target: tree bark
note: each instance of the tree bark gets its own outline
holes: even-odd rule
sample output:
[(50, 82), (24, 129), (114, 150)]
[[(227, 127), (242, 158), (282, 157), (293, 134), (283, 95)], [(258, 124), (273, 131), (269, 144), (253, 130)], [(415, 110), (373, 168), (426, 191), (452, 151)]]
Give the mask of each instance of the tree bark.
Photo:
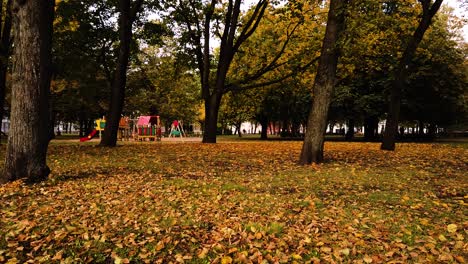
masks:
[(54, 11), (54, 0), (42, 1), (23, 0), (13, 2), (13, 21), (15, 48), (13, 54), (12, 87), (11, 125), (9, 134), (3, 175), (0, 181), (3, 183), (26, 177), (28, 182), (36, 182), (46, 179), (50, 171), (46, 163), (46, 157), (49, 140), (48, 135), (49, 113), (48, 97), (49, 93), (51, 73), (51, 59), (52, 27)]
[(423, 12), (422, 17), (417, 28), (413, 35), (409, 40), (397, 67), (393, 75), (394, 80), (393, 80), (390, 93), (389, 107), (383, 140), (381, 146), (381, 150), (389, 150), (393, 151), (395, 148), (395, 144), (398, 127), (401, 101), (401, 94), (407, 80), (409, 66), (418, 46), (431, 23), (432, 18), (437, 12), (441, 5), (443, 0), (437, 0), (431, 5), (432, 0), (420, 0), (423, 8)]
[(111, 95), (108, 114), (107, 116), (105, 132), (100, 143), (101, 146), (113, 147), (116, 146), (119, 123), (124, 105), (126, 78), (130, 52), (130, 46), (132, 39), (132, 25), (136, 17), (136, 12), (140, 9), (142, 1), (138, 0), (132, 8), (131, 5), (131, 0), (120, 0), (119, 3), (120, 10), (119, 25), (119, 52), (118, 59), (111, 86)]
[[(6, 78), (8, 70), (8, 64), (10, 56), (11, 44), (11, 35), (12, 19), (11, 8), (12, 4), (12, 0), (8, 0), (5, 8), (5, 12), (3, 13), (3, 0), (0, 6), (0, 11), (5, 15), (2, 15), (3, 25), (1, 29), (0, 36), (0, 120), (3, 120), (4, 112), (4, 106), (6, 90)], [(1, 132), (0, 134), (0, 143), (1, 141)]]
[(202, 142), (205, 143), (216, 143), (217, 126), (218, 120), (218, 116), (219, 108), (221, 100), (221, 95), (218, 96), (215, 94), (205, 100), (205, 124)]
[(312, 162), (319, 163), (323, 161), (323, 154), (324, 136), (326, 129), (328, 112), (336, 77), (336, 71), (339, 53), (337, 42), (344, 25), (346, 1), (336, 0), (331, 0), (328, 15), (328, 19), (316, 76), (313, 88), (313, 100), (311, 109), (308, 120), (307, 128), (301, 153), (299, 161), (300, 164), (311, 164)]

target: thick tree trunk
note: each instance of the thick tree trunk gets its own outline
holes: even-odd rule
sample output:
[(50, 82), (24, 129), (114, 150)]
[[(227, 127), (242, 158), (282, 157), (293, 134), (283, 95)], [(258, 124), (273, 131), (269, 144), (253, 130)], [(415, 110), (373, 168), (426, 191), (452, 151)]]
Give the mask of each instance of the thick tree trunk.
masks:
[(313, 162), (318, 163), (323, 161), (323, 154), (324, 136), (326, 129), (328, 112), (335, 81), (336, 77), (336, 71), (339, 52), (337, 46), (337, 41), (344, 25), (344, 10), (346, 5), (346, 1), (336, 0), (331, 0), (329, 9), (327, 25), (316, 76), (313, 89), (313, 102), (308, 121), (307, 128), (301, 153), (299, 163), (302, 164), (309, 164)]
[(36, 182), (46, 179), (50, 171), (46, 163), (46, 157), (49, 140), (48, 135), (49, 114), (48, 97), (50, 84), (51, 60), (52, 27), (54, 7), (54, 0), (40, 1), (26, 0), (22, 1), (15, 1), (13, 7), (13, 20), (15, 47), (13, 54), (12, 87), (11, 125), (8, 140), (4, 171), (1, 182), (12, 181), (21, 178), (26, 178), (30, 182)]
[(443, 0), (437, 0), (431, 5), (432, 0), (420, 0), (423, 8), (423, 12), (421, 20), (414, 34), (409, 40), (393, 76), (394, 79), (392, 83), (390, 94), (389, 109), (387, 117), (384, 135), (381, 147), (382, 150), (395, 150), (395, 142), (398, 128), (401, 99), (401, 94), (407, 80), (408, 70), (409, 66), (418, 46), (431, 23), (432, 18), (437, 12)]
[(205, 100), (205, 126), (202, 143), (216, 143), (217, 126), (218, 120), (218, 116), (219, 108), (221, 100), (221, 95), (216, 96), (216, 94), (209, 97), (208, 100)]

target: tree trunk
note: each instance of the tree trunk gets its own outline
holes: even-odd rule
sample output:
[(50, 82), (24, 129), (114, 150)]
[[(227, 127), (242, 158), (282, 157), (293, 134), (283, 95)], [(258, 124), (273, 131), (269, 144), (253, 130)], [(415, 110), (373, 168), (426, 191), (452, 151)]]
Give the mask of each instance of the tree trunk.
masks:
[(88, 135), (94, 128), (94, 120), (90, 118), (91, 119), (86, 119), (86, 132), (84, 136)]
[(424, 122), (420, 120), (419, 119), (418, 126), (419, 124), (418, 128), (418, 132), (421, 137), (423, 137), (425, 133), (424, 132)]
[(216, 143), (217, 126), (218, 120), (218, 113), (221, 99), (221, 95), (217, 96), (216, 93), (208, 98), (208, 100), (205, 100), (205, 128), (202, 142), (205, 143)]
[[(6, 90), (6, 78), (8, 70), (8, 64), (10, 55), (11, 43), (10, 38), (11, 34), (12, 18), (11, 10), (12, 0), (8, 0), (6, 4), (4, 15), (2, 15), (3, 24), (3, 28), (1, 29), (0, 44), (0, 120), (3, 120), (4, 112), (4, 106)], [(3, 0), (0, 4), (0, 11), (4, 12), (3, 11)], [(0, 143), (1, 141), (1, 132), (0, 134)]]
[[(0, 66), (0, 120), (3, 120), (4, 112), (5, 93), (6, 89), (6, 78), (8, 67), (7, 68), (7, 63), (5, 64), (2, 63)], [(1, 132), (0, 134), (0, 144), (1, 142)], [(0, 58), (0, 61), (3, 61), (3, 58)]]
[(259, 120), (260, 122), (261, 128), (262, 126), (261, 131), (261, 137), (259, 137), (263, 140), (266, 140), (268, 137), (268, 133), (267, 135), (268, 129), (268, 123), (269, 123), (267, 118)]
[(364, 139), (367, 141), (375, 141), (377, 138), (378, 123), (379, 121), (378, 117), (375, 116), (365, 117), (364, 134)]
[(435, 138), (437, 130), (436, 125), (434, 123), (430, 123), (428, 129), (428, 134), (431, 136), (429, 137)]
[(348, 130), (345, 137), (346, 138), (344, 139), (349, 141), (353, 139), (354, 137), (355, 122), (354, 119), (350, 119), (348, 123)]
[(339, 52), (336, 46), (340, 34), (343, 29), (345, 13), (346, 1), (336, 0), (331, 0), (326, 30), (318, 66), (317, 74), (315, 80), (313, 90), (313, 102), (308, 121), (307, 128), (301, 153), (299, 163), (302, 164), (319, 163), (323, 161), (323, 154), (324, 136), (326, 129), (328, 112), (336, 77), (336, 71)]
[(131, 9), (131, 0), (120, 0), (119, 3), (120, 10), (119, 25), (119, 40), (120, 42), (118, 59), (111, 86), (111, 97), (106, 124), (105, 132), (100, 144), (102, 146), (112, 147), (116, 146), (119, 123), (124, 105), (126, 78), (130, 52), (130, 46), (132, 38), (132, 25), (136, 17), (136, 13), (141, 6), (142, 1), (138, 0), (135, 5)]
[(393, 151), (395, 148), (395, 143), (398, 127), (401, 99), (401, 94), (407, 80), (409, 66), (418, 46), (431, 23), (432, 18), (437, 12), (443, 0), (437, 0), (430, 7), (431, 0), (420, 0), (423, 8), (423, 12), (421, 20), (413, 36), (410, 38), (393, 76), (394, 79), (392, 83), (390, 94), (389, 109), (387, 117), (384, 135), (381, 147), (382, 150), (389, 150)]
[(0, 180), (2, 182), (12, 181), (21, 178), (27, 178), (27, 182), (36, 182), (46, 179), (50, 171), (46, 163), (47, 150), (49, 141), (48, 136), (49, 110), (48, 101), (51, 74), (51, 60), (52, 26), (54, 10), (54, 0), (40, 1), (24, 0), (26, 1), (15, 1), (13, 7), (13, 20), (15, 47), (13, 54), (12, 87), (11, 125), (8, 140), (3, 177)]

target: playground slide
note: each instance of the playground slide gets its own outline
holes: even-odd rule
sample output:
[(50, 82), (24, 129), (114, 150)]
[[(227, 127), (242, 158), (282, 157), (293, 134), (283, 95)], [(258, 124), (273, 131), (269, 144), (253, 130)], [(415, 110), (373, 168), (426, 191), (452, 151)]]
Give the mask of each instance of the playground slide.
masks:
[(91, 139), (97, 134), (97, 130), (95, 129), (86, 137), (80, 138), (80, 142), (82, 142), (87, 141)]

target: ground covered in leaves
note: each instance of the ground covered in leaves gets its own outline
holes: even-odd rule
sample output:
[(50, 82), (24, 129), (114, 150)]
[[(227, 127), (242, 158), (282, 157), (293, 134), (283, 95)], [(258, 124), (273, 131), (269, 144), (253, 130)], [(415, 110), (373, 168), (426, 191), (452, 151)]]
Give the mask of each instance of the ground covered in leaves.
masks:
[(376, 143), (325, 143), (327, 164), (301, 167), (296, 164), (301, 146), (301, 142), (224, 142), (215, 144), (164, 143), (128, 143), (113, 149), (96, 147), (95, 143), (83, 144), (51, 144), (49, 151), (49, 164), (53, 172), (47, 182), (28, 186), (19, 181), (0, 187), (0, 262), (59, 263), (290, 263), (346, 262), (361, 263), (465, 263), (468, 250), (467, 233), (468, 148), (437, 144), (399, 144), (397, 152), (383, 152)]

